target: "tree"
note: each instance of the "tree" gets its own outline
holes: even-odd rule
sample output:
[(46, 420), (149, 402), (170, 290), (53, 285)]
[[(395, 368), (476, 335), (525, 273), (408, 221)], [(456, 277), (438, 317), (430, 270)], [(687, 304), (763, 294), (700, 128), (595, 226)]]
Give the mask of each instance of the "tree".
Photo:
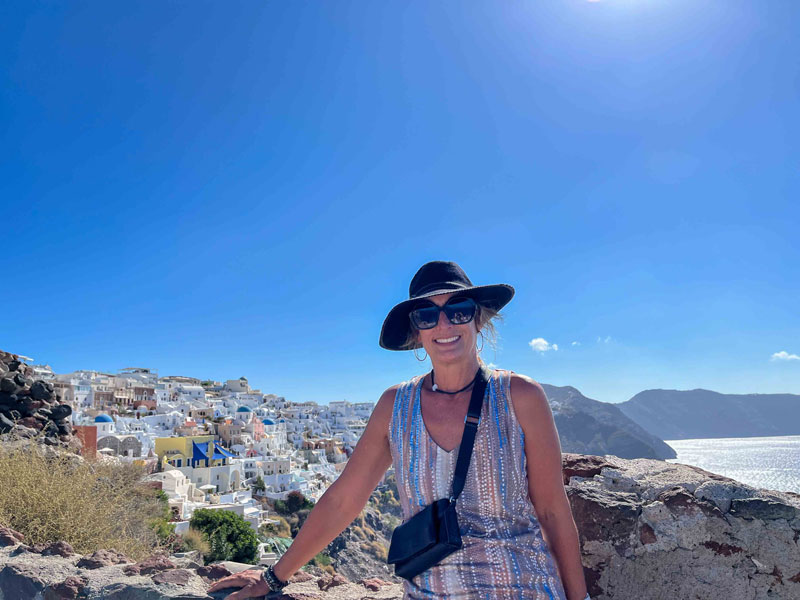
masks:
[(150, 521), (151, 526), (156, 533), (159, 542), (164, 543), (174, 534), (175, 526), (170, 523), (172, 516), (172, 511), (169, 506), (168, 497), (166, 493), (162, 490), (158, 490), (155, 495), (159, 508), (157, 512)]
[(253, 489), (257, 490), (258, 491), (263, 492), (267, 489), (266, 488), (265, 484), (261, 475), (259, 475), (253, 485)]
[(206, 564), (216, 561), (227, 560), (251, 564), (256, 564), (258, 558), (258, 538), (256, 533), (247, 521), (237, 514), (226, 510), (196, 509), (190, 521), (190, 526), (204, 533), (208, 539), (212, 550), (205, 556)]
[(294, 490), (287, 495), (286, 504), (288, 512), (294, 513), (307, 508), (309, 509), (314, 507), (314, 503), (309, 501), (301, 492)]

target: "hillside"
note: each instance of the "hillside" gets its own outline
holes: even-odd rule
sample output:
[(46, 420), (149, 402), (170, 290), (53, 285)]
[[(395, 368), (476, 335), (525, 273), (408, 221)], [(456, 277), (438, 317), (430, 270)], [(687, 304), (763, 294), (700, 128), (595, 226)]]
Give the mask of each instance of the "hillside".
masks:
[(624, 458), (645, 458), (666, 459), (675, 458), (676, 454), (670, 446), (654, 435), (652, 431), (633, 420), (619, 409), (619, 405), (597, 401), (586, 397), (575, 388), (570, 386), (559, 387), (546, 384), (542, 384), (550, 403), (560, 438), (562, 451), (598, 455), (610, 454)]
[(800, 394), (723, 394), (705, 389), (683, 390), (654, 389), (640, 392), (627, 401), (616, 405), (624, 415), (660, 439), (680, 439), (800, 435)]

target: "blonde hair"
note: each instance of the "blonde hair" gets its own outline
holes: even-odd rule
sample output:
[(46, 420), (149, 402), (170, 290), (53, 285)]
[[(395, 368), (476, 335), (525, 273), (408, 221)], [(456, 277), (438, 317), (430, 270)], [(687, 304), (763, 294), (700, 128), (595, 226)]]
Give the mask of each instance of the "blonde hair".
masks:
[[(494, 322), (503, 320), (503, 316), (496, 310), (482, 304), (476, 301), (477, 308), (475, 317), (473, 321), (476, 325), (476, 330), (483, 335), (484, 339), (493, 350), (497, 351), (497, 330)], [(402, 350), (412, 350), (419, 346), (418, 335), (418, 331), (412, 322), (404, 342), (399, 349)]]

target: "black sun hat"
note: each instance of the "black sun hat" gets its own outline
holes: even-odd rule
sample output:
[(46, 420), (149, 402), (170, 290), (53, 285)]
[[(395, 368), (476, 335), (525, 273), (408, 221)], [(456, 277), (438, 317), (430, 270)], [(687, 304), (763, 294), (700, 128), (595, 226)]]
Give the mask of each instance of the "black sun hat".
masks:
[(419, 348), (419, 344), (411, 348), (403, 348), (411, 328), (409, 314), (419, 300), (427, 297), (454, 292), (462, 292), (480, 304), (497, 311), (507, 304), (512, 298), (515, 292), (514, 288), (507, 284), (498, 284), (475, 286), (457, 263), (445, 261), (432, 261), (423, 265), (414, 276), (409, 287), (409, 299), (399, 303), (390, 310), (383, 324), (380, 336), (380, 346), (389, 350), (401, 350)]

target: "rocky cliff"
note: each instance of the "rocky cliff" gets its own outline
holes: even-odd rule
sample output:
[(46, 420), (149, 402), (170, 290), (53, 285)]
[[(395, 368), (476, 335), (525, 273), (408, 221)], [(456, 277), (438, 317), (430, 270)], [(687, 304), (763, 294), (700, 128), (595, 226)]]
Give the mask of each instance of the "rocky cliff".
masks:
[[(798, 600), (800, 592), (800, 495), (757, 489), (695, 467), (649, 459), (626, 460), (613, 456), (563, 454), (564, 481), (579, 532), (586, 580), (593, 600), (653, 600)], [(185, 556), (159, 557), (135, 564), (112, 552), (100, 552), (90, 556), (77, 556), (62, 544), (31, 548), (10, 531), (0, 532), (0, 592), (0, 600), (47, 599), (174, 599), (223, 598), (223, 594), (206, 595), (209, 582), (231, 571), (248, 567), (229, 562), (201, 568), (200, 562)], [(401, 599), (402, 585), (365, 576), (355, 581), (299, 572), (284, 594), (283, 599)]]
[(642, 458), (669, 459), (676, 458), (676, 453), (669, 445), (626, 415), (617, 405), (588, 398), (575, 388), (570, 386), (554, 386), (547, 384), (542, 384), (550, 404), (558, 431), (562, 449), (565, 452), (599, 455), (611, 454), (623, 458)]

